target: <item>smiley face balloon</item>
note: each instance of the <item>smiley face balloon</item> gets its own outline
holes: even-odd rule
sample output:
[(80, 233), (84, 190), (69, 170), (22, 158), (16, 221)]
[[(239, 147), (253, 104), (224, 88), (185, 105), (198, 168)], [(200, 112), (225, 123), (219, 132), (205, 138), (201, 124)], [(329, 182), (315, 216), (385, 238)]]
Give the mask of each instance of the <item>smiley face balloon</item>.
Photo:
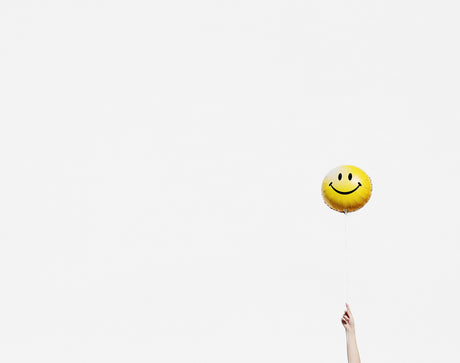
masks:
[(366, 173), (357, 167), (349, 165), (343, 165), (332, 170), (327, 174), (322, 183), (322, 195), (325, 202), (330, 208), (340, 212), (352, 212), (361, 208), (367, 203), (371, 196), (372, 188), (372, 184), (370, 179), (366, 174)]

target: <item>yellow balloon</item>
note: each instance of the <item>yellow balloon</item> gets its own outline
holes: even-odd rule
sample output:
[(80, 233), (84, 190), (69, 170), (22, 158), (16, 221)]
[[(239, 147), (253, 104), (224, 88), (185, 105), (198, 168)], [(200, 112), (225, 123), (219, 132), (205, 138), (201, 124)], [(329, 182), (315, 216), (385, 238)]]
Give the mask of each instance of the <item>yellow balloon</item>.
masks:
[(340, 212), (352, 212), (361, 208), (367, 203), (371, 196), (372, 190), (372, 184), (370, 179), (365, 172), (357, 167), (349, 165), (342, 165), (330, 171), (323, 180), (322, 187), (322, 195), (325, 202), (330, 208)]

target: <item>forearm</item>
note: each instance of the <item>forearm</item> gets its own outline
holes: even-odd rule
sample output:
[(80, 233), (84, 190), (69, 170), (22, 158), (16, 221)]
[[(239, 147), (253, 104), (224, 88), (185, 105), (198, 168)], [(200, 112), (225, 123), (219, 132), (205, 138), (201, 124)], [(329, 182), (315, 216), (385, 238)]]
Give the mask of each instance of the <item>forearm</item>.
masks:
[(351, 331), (347, 331), (346, 336), (347, 334), (347, 349), (348, 363), (361, 363), (358, 349), (357, 344), (355, 331)]

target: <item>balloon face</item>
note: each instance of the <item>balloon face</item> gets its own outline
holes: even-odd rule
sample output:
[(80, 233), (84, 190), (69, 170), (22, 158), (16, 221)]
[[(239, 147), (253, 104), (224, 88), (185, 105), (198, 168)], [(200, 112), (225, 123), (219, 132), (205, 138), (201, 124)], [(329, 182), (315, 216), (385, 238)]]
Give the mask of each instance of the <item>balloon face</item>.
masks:
[(370, 178), (360, 169), (354, 166), (348, 165), (343, 165), (331, 170), (324, 179), (322, 185), (322, 193), (325, 203), (331, 208), (340, 212), (352, 212), (361, 208), (367, 203), (370, 198), (372, 190), (372, 184)]

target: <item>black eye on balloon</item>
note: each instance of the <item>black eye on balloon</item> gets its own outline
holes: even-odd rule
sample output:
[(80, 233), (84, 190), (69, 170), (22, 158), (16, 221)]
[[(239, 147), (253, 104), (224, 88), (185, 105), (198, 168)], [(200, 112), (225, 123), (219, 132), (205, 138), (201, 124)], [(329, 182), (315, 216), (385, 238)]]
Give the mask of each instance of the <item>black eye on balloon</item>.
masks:
[(349, 173), (348, 178), (348, 180), (351, 180), (352, 178), (352, 173)]
[(338, 178), (339, 182), (342, 178), (342, 174), (340, 173), (339, 173)]

